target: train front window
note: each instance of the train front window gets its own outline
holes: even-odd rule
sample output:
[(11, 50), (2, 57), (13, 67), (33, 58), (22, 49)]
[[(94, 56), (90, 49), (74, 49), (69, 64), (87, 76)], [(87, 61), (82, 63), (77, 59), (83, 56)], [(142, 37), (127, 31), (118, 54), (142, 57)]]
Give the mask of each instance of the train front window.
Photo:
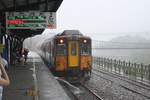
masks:
[(76, 43), (72, 43), (71, 46), (71, 55), (76, 55), (77, 53), (77, 48)]
[(56, 55), (66, 55), (66, 48), (65, 44), (57, 44), (56, 49)]
[(90, 54), (91, 50), (90, 52), (90, 44), (85, 43), (81, 43), (80, 47), (80, 51), (81, 55), (86, 55)]

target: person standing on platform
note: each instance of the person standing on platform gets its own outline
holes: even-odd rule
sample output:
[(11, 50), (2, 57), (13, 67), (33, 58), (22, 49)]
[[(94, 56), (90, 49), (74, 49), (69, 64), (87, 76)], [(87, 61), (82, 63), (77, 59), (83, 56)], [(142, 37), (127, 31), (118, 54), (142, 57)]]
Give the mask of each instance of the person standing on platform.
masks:
[(10, 81), (5, 69), (3, 63), (2, 62), (2, 58), (0, 54), (0, 100), (2, 100), (3, 88), (3, 86), (8, 86), (10, 83)]
[(29, 50), (25, 48), (24, 49), (23, 54), (25, 59), (25, 63), (26, 63)]

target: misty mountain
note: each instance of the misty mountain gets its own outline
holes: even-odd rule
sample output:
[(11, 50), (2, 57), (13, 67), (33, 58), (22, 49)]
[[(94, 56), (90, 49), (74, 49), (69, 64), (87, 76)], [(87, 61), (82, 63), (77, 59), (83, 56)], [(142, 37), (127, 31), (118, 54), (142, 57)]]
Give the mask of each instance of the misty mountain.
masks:
[(111, 40), (110, 41), (110, 42), (114, 42), (127, 43), (150, 43), (150, 40), (147, 39), (141, 36), (135, 35), (137, 36), (133, 36), (125, 35), (127, 36), (122, 36), (114, 38)]
[(94, 43), (93, 48), (125, 48), (123, 49), (130, 48), (135, 48), (133, 49), (140, 48), (150, 48), (150, 40), (147, 39), (143, 37), (139, 36), (135, 35), (137, 36), (132, 36), (126, 35), (128, 36), (122, 36), (114, 38), (112, 40), (105, 42), (107, 41), (93, 41)]

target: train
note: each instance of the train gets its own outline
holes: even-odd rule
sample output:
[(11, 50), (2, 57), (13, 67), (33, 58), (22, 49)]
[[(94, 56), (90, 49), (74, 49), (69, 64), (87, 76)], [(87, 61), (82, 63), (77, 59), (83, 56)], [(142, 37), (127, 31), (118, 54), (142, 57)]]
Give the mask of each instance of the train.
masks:
[(48, 66), (48, 67), (54, 75), (55, 76), (62, 78), (70, 82), (80, 82), (81, 80), (85, 80), (90, 79), (91, 75), (92, 65), (92, 51), (91, 46), (92, 42), (90, 37), (83, 35), (80, 31), (76, 30), (64, 30), (63, 32), (56, 35), (50, 38), (45, 40), (42, 44), (40, 48), (42, 52), (40, 54), (43, 59)]

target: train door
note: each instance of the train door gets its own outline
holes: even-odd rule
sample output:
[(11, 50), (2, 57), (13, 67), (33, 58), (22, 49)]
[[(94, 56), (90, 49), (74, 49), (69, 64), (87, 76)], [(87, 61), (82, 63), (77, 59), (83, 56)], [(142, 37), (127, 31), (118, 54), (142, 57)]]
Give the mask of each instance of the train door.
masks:
[(69, 41), (68, 48), (68, 66), (71, 67), (75, 67), (79, 66), (79, 46), (78, 41)]

